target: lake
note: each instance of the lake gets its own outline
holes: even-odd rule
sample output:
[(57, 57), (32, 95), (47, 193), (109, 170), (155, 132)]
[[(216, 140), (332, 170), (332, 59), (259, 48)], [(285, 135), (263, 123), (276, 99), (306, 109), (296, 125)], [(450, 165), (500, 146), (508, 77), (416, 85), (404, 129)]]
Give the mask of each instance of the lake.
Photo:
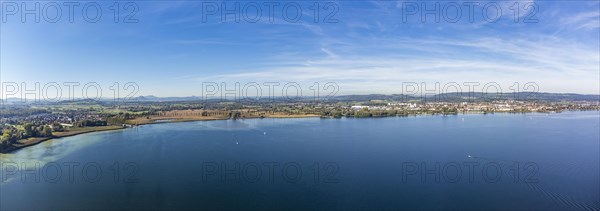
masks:
[(506, 114), (396, 117), (357, 119), (253, 119), (154, 124), (121, 130), (86, 134), (52, 140), (8, 154), (0, 155), (0, 208), (4, 210), (43, 209), (256, 209), (328, 209), (361, 210), (365, 209), (478, 210), (600, 210), (600, 184), (600, 113), (596, 111), (550, 114)]

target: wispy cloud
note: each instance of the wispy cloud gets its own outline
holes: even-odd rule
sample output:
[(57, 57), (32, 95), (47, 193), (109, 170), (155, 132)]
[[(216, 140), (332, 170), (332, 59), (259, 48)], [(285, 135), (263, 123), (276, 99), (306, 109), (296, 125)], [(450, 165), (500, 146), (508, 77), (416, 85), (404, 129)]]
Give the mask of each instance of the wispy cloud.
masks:
[(599, 19), (600, 15), (600, 11), (596, 10), (595, 11), (585, 12), (562, 18), (561, 19), (561, 24), (567, 27), (572, 27), (576, 29), (580, 29), (593, 30), (600, 28), (600, 23)]
[[(114, 24), (111, 18), (105, 18), (110, 23), (92, 24), (80, 21), (74, 24), (3, 24), (2, 33), (2, 71), (3, 81), (13, 79), (88, 81), (91, 73), (95, 80), (114, 81), (116, 75), (126, 75), (148, 84), (170, 82), (168, 88), (172, 93), (159, 93), (166, 96), (189, 90), (193, 93), (198, 81), (294, 81), (310, 83), (314, 82), (335, 81), (342, 85), (340, 92), (393, 93), (397, 85), (404, 81), (501, 81), (506, 83), (532, 81), (539, 82), (542, 91), (599, 93), (599, 21), (598, 2), (514, 1), (492, 1), (499, 4), (503, 11), (501, 20), (492, 23), (482, 20), (481, 13), (477, 13), (474, 21), (468, 21), (468, 9), (463, 7), (463, 20), (455, 23), (445, 21), (435, 22), (431, 15), (425, 22), (416, 14), (408, 23), (402, 20), (402, 1), (334, 1), (339, 9), (333, 18), (340, 21), (336, 23), (322, 22), (334, 10), (321, 8), (318, 17), (310, 7), (315, 2), (299, 2), (302, 6), (302, 20), (295, 23), (284, 20), (281, 3), (272, 21), (263, 7), (263, 17), (257, 22), (248, 22), (243, 15), (240, 23), (236, 23), (232, 14), (224, 21), (218, 12), (203, 21), (201, 4), (196, 1), (168, 2), (138, 2), (140, 9), (137, 24)], [(523, 23), (523, 18), (533, 12), (534, 7), (524, 8), (527, 3), (535, 3), (538, 7), (535, 16), (537, 23)], [(519, 3), (519, 21), (514, 20), (514, 10), (509, 7)], [(147, 89), (162, 90), (160, 84)], [(478, 12), (481, 8), (487, 2), (479, 2)], [(459, 5), (467, 1), (457, 1)], [(442, 5), (449, 3), (441, 0)]]
[[(442, 82), (455, 81), (494, 81), (509, 84), (526, 81), (540, 82), (541, 88), (554, 91), (569, 88), (587, 92), (596, 92), (600, 57), (598, 50), (576, 43), (572, 43), (551, 37), (532, 40), (520, 39), (482, 38), (470, 40), (436, 39), (388, 39), (380, 42), (391, 44), (380, 46), (368, 46), (364, 44), (357, 46), (346, 47), (343, 55), (334, 54), (331, 49), (321, 48), (320, 50), (325, 53), (326, 57), (298, 58), (286, 61), (290, 65), (281, 67), (250, 70), (234, 73), (211, 75), (197, 78), (193, 80), (214, 81), (293, 81), (301, 82), (332, 81), (347, 85), (353, 91), (393, 92), (395, 90), (386, 88), (408, 81), (438, 81)], [(360, 47), (362, 49), (370, 48), (379, 52), (364, 54), (347, 50)], [(410, 55), (402, 50), (411, 49), (422, 51), (417, 55)], [(376, 91), (372, 89), (378, 87)]]

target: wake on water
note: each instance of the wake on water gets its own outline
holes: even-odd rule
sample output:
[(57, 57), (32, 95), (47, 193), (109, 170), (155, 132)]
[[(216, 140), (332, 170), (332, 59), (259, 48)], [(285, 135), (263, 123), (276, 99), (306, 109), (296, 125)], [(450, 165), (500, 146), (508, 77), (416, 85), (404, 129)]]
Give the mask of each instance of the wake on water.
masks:
[[(570, 196), (568, 196), (552, 190), (548, 185), (543, 185), (538, 182), (524, 182), (528, 187), (532, 191), (546, 199), (552, 202), (572, 209), (594, 211), (600, 211), (600, 201), (596, 201), (594, 202), (578, 200)], [(543, 169), (546, 173), (555, 174), (561, 174), (567, 177), (571, 178), (581, 169), (574, 163), (548, 165)], [(515, 163), (519, 163), (521, 162), (494, 159), (469, 155), (467, 155), (468, 158), (473, 159), (482, 164), (493, 163), (500, 165), (502, 169), (511, 169)], [(503, 171), (510, 178), (515, 178), (511, 171)]]

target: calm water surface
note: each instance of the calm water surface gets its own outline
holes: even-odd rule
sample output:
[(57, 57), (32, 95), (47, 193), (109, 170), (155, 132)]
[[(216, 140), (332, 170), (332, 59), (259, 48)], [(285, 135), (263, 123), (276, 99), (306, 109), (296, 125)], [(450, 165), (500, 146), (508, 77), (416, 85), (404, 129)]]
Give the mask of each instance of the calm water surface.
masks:
[(25, 209), (238, 209), (431, 209), (474, 210), (596, 210), (600, 209), (599, 185), (600, 114), (596, 112), (569, 112), (558, 114), (510, 114), (404, 117), (360, 119), (260, 119), (157, 124), (122, 130), (87, 134), (48, 141), (1, 157), (0, 208), (4, 210)]

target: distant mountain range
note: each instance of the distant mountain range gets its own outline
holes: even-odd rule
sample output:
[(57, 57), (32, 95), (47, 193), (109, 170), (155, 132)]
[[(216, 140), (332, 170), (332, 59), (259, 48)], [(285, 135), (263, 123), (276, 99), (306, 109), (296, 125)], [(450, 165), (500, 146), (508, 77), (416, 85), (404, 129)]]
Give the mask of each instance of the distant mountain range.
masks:
[(398, 94), (386, 95), (379, 94), (361, 95), (353, 95), (337, 96), (332, 99), (343, 101), (368, 101), (377, 100), (400, 101), (420, 100), (439, 101), (447, 101), (451, 102), (458, 101), (479, 101), (502, 100), (521, 100), (525, 101), (532, 100), (552, 102), (567, 101), (600, 101), (600, 95), (575, 94), (573, 93), (537, 93), (529, 92), (507, 93), (487, 93), (477, 92), (463, 93), (456, 92), (452, 93), (449, 93), (433, 95), (419, 96)]
[[(509, 93), (495, 94), (478, 92), (462, 93), (454, 92), (456, 93), (449, 93), (433, 95), (420, 96), (397, 94), (392, 94), (388, 95), (382, 94), (354, 95), (348, 95), (336, 96), (323, 100), (334, 101), (344, 101), (348, 102), (355, 101), (375, 101), (379, 100), (384, 101), (445, 101), (450, 102), (473, 101), (509, 100), (532, 101), (530, 100), (549, 102), (572, 101), (600, 101), (600, 95), (565, 93), (535, 93), (529, 92)], [(202, 97), (198, 96), (182, 97), (157, 97), (152, 95), (135, 97), (127, 100), (129, 102), (181, 102), (204, 101)], [(10, 98), (2, 101), (5, 103), (21, 103), (21, 98)], [(311, 97), (302, 97), (293, 101), (304, 101), (315, 100)], [(273, 99), (277, 102), (289, 101), (282, 97), (276, 97)], [(98, 102), (94, 100), (76, 99), (77, 102)], [(221, 101), (218, 97), (208, 99), (209, 102), (216, 102)], [(106, 102), (114, 101), (113, 99), (104, 98), (99, 101)], [(270, 100), (266, 97), (262, 97), (260, 101), (268, 102)], [(29, 98), (27, 102), (33, 102)]]
[[(370, 101), (374, 100), (397, 101), (424, 100), (437, 101), (462, 101), (473, 100), (477, 101), (494, 100), (534, 100), (554, 102), (563, 101), (600, 101), (600, 95), (577, 94), (571, 93), (536, 93), (530, 92), (508, 93), (497, 94), (493, 93), (484, 93), (480, 92), (462, 93), (455, 92), (453, 93), (449, 93), (433, 95), (420, 96), (397, 94), (386, 95), (382, 94), (354, 95), (348, 95), (336, 96), (326, 99), (328, 100), (341, 101)], [(197, 96), (185, 97), (158, 97), (150, 95), (151, 96), (140, 96), (131, 100), (135, 101), (158, 102), (183, 101), (203, 101), (202, 97)], [(275, 97), (276, 101), (285, 101), (285, 98), (281, 97)], [(304, 97), (299, 100), (313, 100), (313, 97)], [(209, 101), (219, 101), (219, 98), (209, 98)], [(267, 100), (264, 96), (262, 99)]]

